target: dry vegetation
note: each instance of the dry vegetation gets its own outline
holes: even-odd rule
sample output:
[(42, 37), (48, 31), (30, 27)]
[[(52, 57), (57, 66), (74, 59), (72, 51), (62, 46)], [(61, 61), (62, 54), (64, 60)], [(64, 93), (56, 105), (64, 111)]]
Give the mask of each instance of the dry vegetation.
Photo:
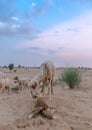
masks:
[[(55, 77), (56, 81), (54, 83), (54, 93), (51, 103), (48, 99), (48, 95), (46, 101), (50, 107), (51, 106), (56, 107), (55, 112), (56, 116), (57, 114), (57, 118), (53, 120), (50, 120), (46, 118), (39, 115), (37, 117), (33, 118), (30, 120), (27, 119), (27, 117), (32, 110), (34, 106), (34, 100), (31, 95), (29, 89), (24, 89), (21, 91), (15, 92), (11, 92), (9, 95), (6, 91), (3, 95), (0, 91), (0, 130), (37, 130), (35, 129), (42, 130), (68, 130), (92, 130), (92, 69), (84, 68), (79, 69), (81, 72), (82, 76), (82, 80), (78, 88), (70, 90), (68, 86), (64, 83), (60, 84), (57, 79), (59, 79), (62, 72), (63, 73), (64, 68), (58, 68), (60, 69), (56, 69), (56, 73)], [(31, 79), (39, 72), (39, 68), (27, 68), (29, 69), (21, 68), (16, 68), (16, 72), (11, 71), (7, 68), (0, 68), (0, 71), (6, 74), (12, 83), (13, 79), (16, 75), (20, 78), (26, 78)]]

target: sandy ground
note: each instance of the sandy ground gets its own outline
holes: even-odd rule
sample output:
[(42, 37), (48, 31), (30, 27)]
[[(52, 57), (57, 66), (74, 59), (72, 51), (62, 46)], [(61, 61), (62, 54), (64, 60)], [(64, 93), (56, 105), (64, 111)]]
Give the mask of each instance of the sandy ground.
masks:
[[(55, 111), (57, 118), (53, 120), (50, 120), (39, 115), (37, 117), (33, 118), (30, 120), (27, 119), (27, 117), (32, 110), (34, 106), (34, 99), (32, 99), (29, 89), (24, 90), (18, 93), (16, 93), (12, 92), (9, 96), (7, 93), (1, 94), (0, 92), (0, 130), (47, 130), (92, 130), (92, 70), (86, 69), (81, 69), (82, 76), (82, 80), (80, 85), (79, 88), (71, 90), (64, 84), (55, 84), (54, 87), (54, 95), (52, 95), (52, 102), (48, 101), (48, 103), (50, 106), (54, 106), (56, 108)], [(33, 69), (27, 69), (29, 70), (22, 69), (18, 69), (16, 73), (8, 71), (10, 70), (4, 69), (0, 69), (1, 72), (5, 72), (7, 75), (11, 80), (12, 81), (14, 76), (18, 75), (20, 77), (27, 77), (30, 79), (39, 72), (39, 69), (35, 69), (37, 68)], [(57, 69), (55, 79), (58, 79), (63, 71), (63, 69)]]

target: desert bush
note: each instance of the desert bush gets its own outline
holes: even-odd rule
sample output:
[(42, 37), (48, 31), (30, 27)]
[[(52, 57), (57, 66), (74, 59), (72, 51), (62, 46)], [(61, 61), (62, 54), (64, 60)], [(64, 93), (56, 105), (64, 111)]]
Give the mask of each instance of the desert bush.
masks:
[(21, 68), (21, 65), (18, 65), (18, 68)]
[(12, 63), (8, 65), (9, 70), (12, 70), (14, 68), (14, 64)]
[(65, 82), (69, 87), (70, 88), (75, 88), (75, 86), (78, 86), (81, 80), (81, 77), (78, 69), (74, 69), (68, 68), (70, 69), (65, 70), (62, 75), (62, 80), (61, 78), (62, 82)]

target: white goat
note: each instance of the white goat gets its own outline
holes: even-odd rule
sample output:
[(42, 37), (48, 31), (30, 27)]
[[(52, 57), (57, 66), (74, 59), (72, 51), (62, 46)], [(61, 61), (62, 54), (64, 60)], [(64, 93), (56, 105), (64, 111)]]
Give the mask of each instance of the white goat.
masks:
[(11, 87), (11, 83), (9, 79), (10, 78), (4, 77), (4, 78), (0, 80), (0, 89), (2, 89), (2, 92), (3, 94), (6, 89), (10, 95)]
[[(48, 61), (46, 61), (41, 64), (40, 71), (37, 76), (36, 76), (29, 82), (28, 86), (30, 87), (30, 92), (31, 90), (32, 97), (36, 97), (39, 92), (39, 87), (42, 86), (42, 87), (41, 92), (44, 93), (45, 92), (45, 88), (47, 85), (48, 89), (48, 94), (52, 94), (53, 93), (53, 89), (52, 85), (55, 74), (55, 67), (53, 63), (54, 62)], [(42, 82), (42, 85), (41, 84)]]

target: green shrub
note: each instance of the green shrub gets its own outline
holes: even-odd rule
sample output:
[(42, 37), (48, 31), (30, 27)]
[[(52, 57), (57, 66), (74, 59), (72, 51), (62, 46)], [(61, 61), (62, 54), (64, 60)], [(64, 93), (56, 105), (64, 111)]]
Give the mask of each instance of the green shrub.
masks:
[(14, 67), (14, 64), (12, 63), (8, 65), (8, 67), (11, 71)]
[(81, 80), (80, 74), (78, 69), (74, 69), (68, 68), (70, 69), (65, 70), (63, 74), (62, 75), (62, 81), (66, 83), (70, 88), (75, 88), (73, 87), (78, 86)]
[(21, 68), (21, 65), (18, 65), (18, 68)]

